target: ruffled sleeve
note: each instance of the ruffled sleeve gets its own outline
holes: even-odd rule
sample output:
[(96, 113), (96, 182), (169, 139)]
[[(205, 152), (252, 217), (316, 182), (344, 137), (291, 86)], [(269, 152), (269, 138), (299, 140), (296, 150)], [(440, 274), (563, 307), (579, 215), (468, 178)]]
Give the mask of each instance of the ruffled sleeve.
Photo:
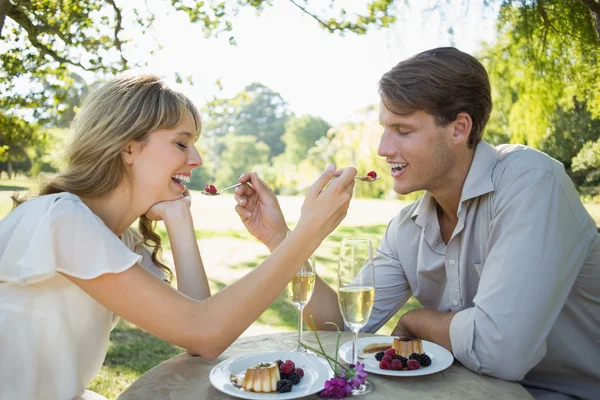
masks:
[(76, 196), (67, 193), (59, 195), (52, 195), (45, 199), (35, 199), (28, 201), (9, 214), (0, 231), (2, 239), (8, 238), (4, 250), (0, 249), (0, 281), (24, 284), (34, 283), (46, 279), (59, 272), (83, 279), (91, 279), (107, 273), (119, 273), (141, 261), (142, 257), (132, 251)]

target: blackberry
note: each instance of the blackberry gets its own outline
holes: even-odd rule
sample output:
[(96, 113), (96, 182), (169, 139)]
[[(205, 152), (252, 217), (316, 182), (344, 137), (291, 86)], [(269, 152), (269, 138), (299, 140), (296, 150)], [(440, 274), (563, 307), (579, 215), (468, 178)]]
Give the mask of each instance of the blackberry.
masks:
[(281, 393), (291, 392), (293, 385), (292, 381), (291, 381), (287, 379), (282, 379), (277, 382), (277, 390)]
[(420, 354), (416, 353), (412, 353), (409, 357), (408, 359), (414, 359), (418, 361), (419, 361)]
[(421, 365), (421, 366), (426, 367), (430, 365), (431, 365), (431, 360), (429, 356), (426, 354), (424, 353), (420, 355), (420, 360), (418, 360)]
[(288, 379), (295, 385), (299, 384), (301, 379), (300, 375), (295, 371), (294, 371), (289, 374)]
[(284, 362), (280, 359), (279, 359), (276, 361), (278, 365), (278, 367), (282, 367), (281, 366), (283, 363)]
[(375, 355), (376, 360), (379, 362), (381, 361), (385, 354), (383, 351), (379, 351), (381, 352), (377, 352)]
[(397, 360), (398, 359), (402, 362), (403, 368), (406, 368), (407, 366), (408, 359), (404, 358), (406, 357), (401, 356), (397, 356)]
[(280, 379), (283, 380), (289, 380), (289, 375), (291, 374), (287, 374), (280, 371)]

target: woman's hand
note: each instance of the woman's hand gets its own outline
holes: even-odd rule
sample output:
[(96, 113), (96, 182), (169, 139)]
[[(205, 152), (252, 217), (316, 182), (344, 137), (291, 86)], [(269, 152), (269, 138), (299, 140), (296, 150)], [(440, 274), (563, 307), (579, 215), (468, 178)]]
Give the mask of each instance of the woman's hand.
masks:
[(238, 203), (235, 209), (246, 228), (251, 234), (266, 245), (271, 251), (275, 248), (285, 239), (288, 229), (278, 201), (272, 190), (265, 182), (261, 180), (256, 172), (245, 173), (239, 178), (239, 182), (244, 183), (236, 189), (234, 197)]
[[(340, 223), (346, 215), (352, 195), (355, 183), (354, 178), (357, 172), (353, 167), (346, 168), (336, 171), (334, 165), (330, 165), (315, 182), (311, 186), (307, 192), (306, 197), (301, 209), (301, 216), (296, 227), (302, 227), (311, 231), (321, 240), (325, 239)], [(331, 180), (334, 176), (338, 179)]]
[(145, 214), (147, 218), (151, 220), (156, 221), (164, 220), (169, 212), (174, 211), (178, 212), (185, 211), (189, 212), (191, 204), (191, 197), (188, 189), (186, 188), (181, 198), (176, 200), (170, 201), (165, 201), (154, 204)]

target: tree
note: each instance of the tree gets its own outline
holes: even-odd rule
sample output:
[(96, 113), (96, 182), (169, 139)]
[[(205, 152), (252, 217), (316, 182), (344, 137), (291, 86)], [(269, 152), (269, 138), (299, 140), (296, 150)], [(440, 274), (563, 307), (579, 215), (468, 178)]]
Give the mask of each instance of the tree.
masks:
[(0, 112), (0, 132), (3, 132), (0, 136), (0, 161), (2, 165), (0, 172), (4, 171), (8, 174), (8, 179), (12, 178), (15, 163), (23, 162), (29, 159), (28, 154), (28, 149), (32, 147), (35, 142), (45, 142), (45, 136), (38, 133), (36, 125), (16, 116), (10, 116)]
[(575, 101), (573, 110), (567, 111), (559, 107), (550, 120), (548, 129), (540, 144), (540, 150), (550, 155), (554, 158), (563, 163), (567, 172), (571, 172), (572, 162), (573, 158), (579, 153), (586, 143), (591, 141), (595, 141), (600, 138), (600, 119), (594, 119), (584, 103), (580, 103)]
[(287, 104), (280, 94), (259, 83), (252, 83), (231, 99), (216, 99), (206, 104), (204, 110), (208, 115), (208, 122), (204, 129), (204, 134), (210, 144), (214, 156), (220, 155), (225, 149), (223, 141), (211, 140), (212, 137), (221, 138), (230, 133), (239, 136), (255, 136), (257, 140), (267, 145), (270, 150), (270, 155), (274, 156), (283, 152), (284, 146), (281, 137), (285, 130), (285, 126), (290, 114)]
[(582, 175), (584, 177), (584, 181), (580, 188), (580, 191), (591, 196), (600, 196), (600, 138), (596, 141), (590, 141), (585, 144), (577, 155), (572, 161), (572, 169), (574, 173)]
[(256, 165), (267, 164), (269, 153), (269, 149), (267, 145), (258, 141), (254, 136), (237, 136), (234, 134), (228, 134), (222, 139), (227, 143), (226, 149), (222, 154), (220, 167), (216, 172), (216, 180), (217, 188), (222, 188), (236, 183), (240, 175), (245, 172), (249, 171)]
[(495, 116), (504, 120), (495, 122), (502, 127), (513, 143), (524, 143), (537, 148), (549, 129), (549, 122), (559, 107), (566, 111), (572, 111), (576, 103), (585, 103), (593, 118), (600, 118), (600, 79), (600, 54), (599, 49), (600, 41), (596, 35), (588, 9), (578, 2), (567, 2), (555, 0), (532, 2), (507, 2), (501, 8), (498, 20), (498, 36), (495, 44), (485, 47), (481, 55), (488, 71), (493, 86), (494, 104), (498, 111)]
[(285, 150), (283, 154), (288, 163), (297, 164), (305, 158), (309, 149), (314, 146), (318, 139), (325, 136), (331, 127), (326, 121), (319, 117), (314, 117), (309, 115), (305, 115), (300, 117), (293, 117), (289, 119), (285, 126), (285, 132), (282, 137), (282, 141), (285, 145)]

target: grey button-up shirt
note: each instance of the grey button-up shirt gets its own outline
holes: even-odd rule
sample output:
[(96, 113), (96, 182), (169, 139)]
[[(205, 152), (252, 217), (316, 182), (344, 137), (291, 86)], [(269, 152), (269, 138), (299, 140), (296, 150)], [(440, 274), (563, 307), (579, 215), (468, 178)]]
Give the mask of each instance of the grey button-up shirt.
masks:
[(587, 399), (600, 399), (600, 238), (594, 222), (585, 209), (562, 165), (541, 152), (519, 145), (505, 145), (495, 148), (482, 141), (477, 146), (473, 162), (464, 185), (458, 211), (458, 223), (447, 245), (442, 239), (436, 212), (436, 201), (427, 193), (391, 221), (375, 257), (375, 304), (369, 322), (362, 331), (374, 332), (393, 316), (412, 294), (426, 307), (446, 312), (458, 312), (451, 322), (450, 335), (455, 357), (470, 370), (504, 379), (521, 381), (526, 386), (564, 393)]

